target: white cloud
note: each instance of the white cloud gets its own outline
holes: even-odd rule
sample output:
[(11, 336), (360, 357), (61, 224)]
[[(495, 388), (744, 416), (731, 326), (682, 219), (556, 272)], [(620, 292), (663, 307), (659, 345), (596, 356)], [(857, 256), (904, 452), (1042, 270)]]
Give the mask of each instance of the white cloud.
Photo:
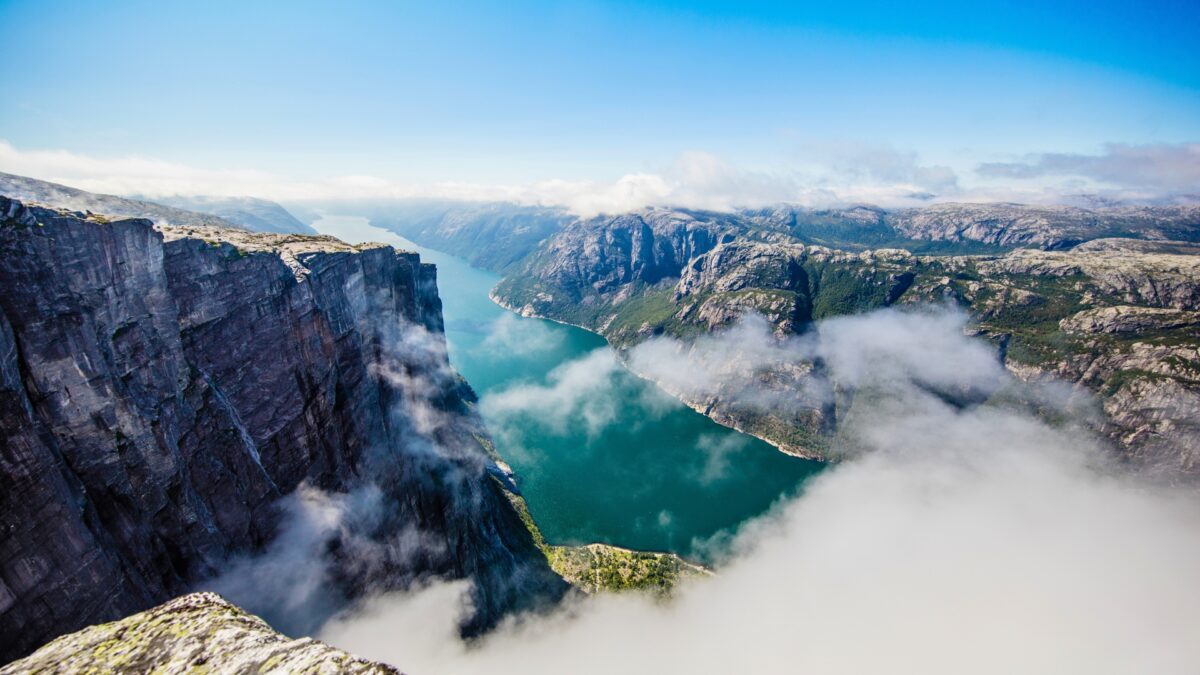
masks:
[[(1018, 409), (996, 405), (953, 405), (927, 388), (988, 389), (998, 374), (993, 353), (963, 335), (955, 315), (879, 313), (822, 324), (827, 346), (782, 342), (778, 349), (805, 348), (827, 356), (832, 379), (890, 391), (887, 405), (871, 406), (857, 424), (863, 452), (826, 471), (772, 515), (746, 525), (732, 542), (731, 557), (714, 578), (693, 582), (666, 605), (633, 595), (597, 597), (502, 628), (480, 643), (464, 646), (453, 633), (459, 589), (439, 586), (414, 596), (377, 598), (361, 614), (344, 616), (321, 635), (340, 647), (422, 673), (659, 673), (1051, 673), (1193, 673), (1200, 654), (1200, 505), (1195, 494), (1151, 484), (1108, 463), (1097, 441), (1075, 428), (1054, 428)], [(740, 347), (754, 328), (726, 336)], [(754, 344), (774, 339), (764, 332)]]
[(490, 425), (502, 431), (513, 425), (536, 425), (560, 434), (566, 433), (569, 426), (582, 426), (592, 437), (617, 420), (622, 404), (617, 393), (616, 377), (620, 374), (619, 366), (611, 350), (600, 348), (581, 358), (558, 366), (548, 374), (546, 384), (518, 384), (497, 392), (487, 394), (480, 400), (480, 408)]
[[(658, 170), (627, 173), (612, 180), (575, 180), (551, 179), (523, 184), (484, 184), (453, 182), (414, 184), (366, 175), (296, 177), (243, 168), (205, 169), (144, 157), (99, 158), (60, 150), (22, 150), (0, 139), (0, 170), (106, 194), (139, 194), (150, 198), (175, 195), (250, 196), (292, 202), (341, 200), (426, 198), (475, 201), (503, 201), (529, 205), (562, 206), (580, 216), (621, 213), (649, 206), (679, 206), (716, 211), (786, 202), (814, 208), (866, 202), (886, 207), (916, 206), (931, 201), (1004, 201), (1057, 202), (1097, 186), (1079, 183), (1081, 175), (1101, 182), (1115, 198), (1162, 199), (1179, 190), (1192, 190), (1197, 181), (1197, 144), (1174, 146), (1110, 146), (1105, 157), (1043, 154), (1024, 163), (983, 163), (977, 172), (992, 183), (963, 185), (952, 167), (921, 162), (917, 154), (882, 144), (847, 142), (808, 143), (779, 167), (770, 170), (740, 168), (705, 152), (686, 152)], [(1045, 176), (1067, 177), (1048, 184)]]
[(701, 484), (709, 484), (717, 482), (727, 477), (735, 468), (738, 454), (749, 446), (748, 438), (744, 435), (728, 434), (717, 435), (711, 434), (705, 434), (698, 439), (697, 448), (705, 457), (705, 461), (700, 478)]
[(496, 354), (510, 354), (525, 355), (543, 353), (560, 347), (565, 338), (563, 332), (554, 330), (542, 322), (523, 319), (510, 312), (504, 312), (491, 324), (482, 344), (489, 352)]
[(1078, 177), (1111, 187), (1155, 192), (1200, 191), (1200, 143), (1134, 145), (1114, 143), (1106, 145), (1102, 153), (1094, 155), (1074, 153), (1051, 153), (1029, 156), (1024, 161), (984, 163), (977, 170), (982, 175), (995, 178), (1044, 180), (1048, 176)]
[(817, 184), (829, 186), (833, 191), (844, 191), (847, 186), (853, 186), (856, 195), (875, 194), (887, 201), (913, 197), (920, 199), (935, 195), (952, 195), (958, 191), (958, 175), (948, 166), (922, 163), (916, 152), (899, 150), (889, 144), (844, 140), (803, 142), (796, 149), (798, 161), (809, 166)]

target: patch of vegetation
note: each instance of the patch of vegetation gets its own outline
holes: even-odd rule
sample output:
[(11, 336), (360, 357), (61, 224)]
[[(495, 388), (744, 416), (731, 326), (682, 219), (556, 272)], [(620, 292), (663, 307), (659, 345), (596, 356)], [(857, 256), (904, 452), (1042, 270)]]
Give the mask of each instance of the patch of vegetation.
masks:
[(812, 302), (812, 320), (842, 315), (858, 313), (888, 305), (892, 289), (889, 272), (858, 266), (826, 264), (807, 264), (806, 268), (809, 273)]
[(916, 255), (937, 256), (984, 255), (999, 255), (1015, 249), (1011, 247), (974, 241), (964, 241), (960, 242), (948, 241), (914, 240), (894, 240), (881, 247), (905, 249)]
[(500, 486), (529, 533), (535, 545), (550, 561), (550, 548), (547, 544), (523, 497), (508, 490), (499, 479), (492, 477)]
[(626, 591), (630, 590), (650, 592), (661, 597), (668, 597), (672, 590), (682, 579), (709, 574), (704, 568), (686, 562), (674, 554), (666, 553), (634, 551), (601, 544), (593, 544), (585, 546), (551, 546), (549, 557), (551, 567), (573, 585), (588, 593)]
[[(1090, 291), (1100, 303), (1112, 303), (1117, 299), (1107, 297), (1092, 285), (1087, 277), (1080, 274), (1061, 277), (1042, 275), (1023, 274), (1019, 275), (1004, 275), (1001, 280), (1012, 288), (1030, 293), (1034, 296), (1023, 300), (996, 300), (1001, 303), (981, 325), (990, 332), (1011, 334), (1007, 355), (1018, 362), (1040, 365), (1059, 361), (1066, 356), (1091, 351), (1095, 346), (1087, 339), (1062, 332), (1058, 326), (1061, 320), (1094, 305), (1083, 302), (1084, 290)], [(976, 297), (976, 307), (983, 299)]]
[(1139, 369), (1129, 369), (1115, 372), (1104, 384), (1103, 392), (1105, 396), (1112, 396), (1128, 385), (1135, 381), (1140, 380), (1162, 381), (1173, 379), (1168, 376)]
[(592, 544), (584, 546), (559, 546), (549, 545), (538, 527), (524, 498), (507, 490), (503, 490), (537, 547), (545, 557), (552, 570), (572, 585), (588, 593), (634, 590), (651, 592), (661, 597), (669, 596), (675, 585), (683, 578), (710, 574), (705, 568), (687, 562), (672, 553), (645, 552), (629, 550), (603, 544)]
[(668, 287), (637, 295), (618, 305), (615, 319), (609, 324), (611, 332), (619, 332), (623, 327), (637, 332), (645, 325), (655, 328), (655, 332), (661, 332), (666, 325), (672, 322), (674, 315), (679, 309), (673, 298), (674, 291)]

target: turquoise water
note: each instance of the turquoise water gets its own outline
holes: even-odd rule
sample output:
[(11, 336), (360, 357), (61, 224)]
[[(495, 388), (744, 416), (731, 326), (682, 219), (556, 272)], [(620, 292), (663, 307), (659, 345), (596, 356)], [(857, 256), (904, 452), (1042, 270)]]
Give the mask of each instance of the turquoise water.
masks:
[(704, 542), (761, 513), (820, 469), (819, 463), (786, 456), (765, 443), (719, 425), (617, 366), (604, 339), (585, 330), (544, 320), (524, 318), (495, 305), (486, 296), (500, 277), (472, 268), (460, 259), (420, 247), (359, 217), (328, 216), (312, 224), (317, 230), (352, 242), (379, 241), (421, 253), (423, 260), (437, 264), (451, 362), (468, 380), (481, 398), (481, 410), (496, 440), (497, 450), (517, 473), (519, 486), (547, 540), (556, 544), (602, 542), (636, 549), (669, 551), (704, 559)]

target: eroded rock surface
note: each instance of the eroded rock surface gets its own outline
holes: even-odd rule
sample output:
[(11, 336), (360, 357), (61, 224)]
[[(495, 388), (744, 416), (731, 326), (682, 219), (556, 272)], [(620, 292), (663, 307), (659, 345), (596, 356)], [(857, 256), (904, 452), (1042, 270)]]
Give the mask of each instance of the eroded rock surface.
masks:
[(169, 675), (201, 672), (282, 674), (301, 673), (340, 673), (380, 675), (398, 675), (399, 671), (388, 665), (359, 658), (310, 638), (292, 639), (276, 632), (261, 619), (247, 613), (213, 593), (195, 593), (178, 598), (154, 608), (117, 621), (89, 627), (56, 639), (25, 658), (0, 668), (0, 675), (15, 675), (28, 673), (158, 673)]
[[(332, 586), (349, 598), (363, 591), (401, 587), (427, 576), (473, 577), (475, 614), (465, 630), (482, 630), (506, 612), (558, 596), (563, 589), (489, 470), (485, 429), (471, 406), (473, 395), (447, 364), (435, 270), (414, 255), (382, 246), (350, 246), (331, 238), (256, 234), (234, 228), (155, 229), (145, 220), (115, 220), (32, 207), (0, 197), (0, 662), (21, 656), (54, 636), (151, 607), (220, 572), (231, 558), (262, 549), (278, 532), (280, 498), (303, 485), (337, 494), (370, 485), (382, 494), (380, 511), (328, 543)], [(381, 543), (362, 556), (354, 544)], [(401, 534), (422, 545), (405, 549)]]

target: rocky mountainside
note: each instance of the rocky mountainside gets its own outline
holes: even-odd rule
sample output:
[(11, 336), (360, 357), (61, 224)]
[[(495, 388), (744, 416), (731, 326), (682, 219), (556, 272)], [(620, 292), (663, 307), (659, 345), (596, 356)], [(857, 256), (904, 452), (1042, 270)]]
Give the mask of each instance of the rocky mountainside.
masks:
[(480, 631), (506, 612), (561, 595), (563, 589), (497, 479), (485, 429), (472, 408), (473, 394), (447, 365), (434, 267), (383, 245), (350, 246), (329, 237), (260, 234), (214, 227), (155, 227), (147, 220), (118, 220), (32, 207), (0, 197), (0, 532), (0, 662), (20, 656), (57, 635), (154, 606), (227, 569), (230, 560), (272, 543), (286, 514), (280, 499), (304, 486), (358, 505), (322, 546), (329, 573), (320, 588), (339, 598), (406, 585), (429, 576), (475, 579), (474, 612), (463, 630)]
[(422, 245), (463, 257), (476, 266), (503, 274), (516, 272), (522, 260), (537, 249), (538, 245), (561, 231), (564, 239), (611, 221), (638, 217), (650, 224), (672, 219), (687, 219), (764, 237), (771, 233), (800, 243), (847, 250), (902, 248), (918, 254), (996, 254), (1015, 248), (1065, 249), (1085, 241), (1114, 237), (1156, 241), (1200, 242), (1200, 205), (1150, 206), (1111, 206), (1093, 209), (1061, 206), (1034, 206), (1014, 204), (941, 204), (891, 211), (868, 205), (821, 209), (782, 205), (723, 214), (682, 209), (652, 208), (634, 213), (576, 221), (560, 210), (500, 204), (475, 205), (437, 202), (416, 202), (372, 208), (372, 223), (394, 231)]
[(0, 194), (23, 202), (76, 211), (92, 212), (110, 217), (144, 218), (163, 225), (192, 226), (240, 227), (255, 231), (317, 234), (313, 229), (298, 220), (277, 203), (251, 198), (174, 197), (160, 202), (93, 193), (46, 181), (0, 172)]
[(480, 203), (413, 200), (379, 206), (370, 210), (371, 224), (396, 232), (418, 244), (465, 258), (474, 266), (499, 273), (508, 271), (534, 249), (543, 240), (560, 230), (573, 219), (562, 209), (524, 206), (506, 203)]
[(878, 207), (863, 205), (837, 209), (807, 209), (783, 205), (765, 209), (740, 211), (738, 215), (753, 227), (787, 233), (801, 242), (845, 249), (901, 247), (916, 253), (940, 254), (1001, 252), (1013, 248), (1066, 249), (1084, 241), (1114, 237), (1164, 241), (1169, 240), (1200, 241), (1200, 205), (1150, 206), (1123, 206), (1092, 209), (1064, 206), (1041, 206), (1001, 203), (938, 203), (927, 206), (889, 211)]
[[(628, 347), (653, 335), (667, 334), (689, 339), (729, 325), (749, 311), (763, 315), (780, 335), (802, 333), (816, 320), (898, 304), (953, 301), (970, 310), (973, 331), (992, 340), (1012, 371), (1030, 380), (1053, 375), (1089, 389), (1100, 398), (1106, 415), (1096, 424), (1133, 460), (1169, 476), (1200, 475), (1200, 332), (1193, 313), (1200, 309), (1200, 256), (1191, 255), (1189, 243), (1105, 239), (1071, 251), (1017, 250), (1001, 256), (919, 256), (900, 249), (845, 251), (807, 244), (775, 227), (756, 229), (737, 216), (655, 210), (576, 224), (548, 240), (492, 292), (497, 301), (524, 314), (549, 317), (595, 330), (619, 347)], [(722, 423), (753, 433), (790, 452), (818, 457), (850, 407), (800, 400), (784, 414), (739, 408), (731, 391), (693, 398), (677, 391), (688, 403)], [(800, 393), (811, 366), (788, 372), (762, 373), (753, 386)]]
[(253, 231), (275, 233), (318, 234), (313, 228), (298, 219), (278, 203), (262, 199), (247, 197), (175, 196), (151, 200), (168, 206), (195, 212), (215, 215), (229, 222)]
[(261, 619), (245, 612), (212, 593), (195, 593), (178, 598), (157, 607), (114, 622), (94, 626), (58, 638), (23, 659), (0, 668), (0, 675), (16, 675), (21, 673), (158, 673), (169, 675), (203, 672), (228, 673), (339, 673), (385, 675), (398, 675), (399, 671), (390, 666), (356, 657), (309, 638), (291, 639), (276, 632)]
[(946, 203), (888, 213), (885, 222), (900, 235), (912, 239), (955, 242), (974, 241), (1008, 247), (1032, 247), (1046, 249), (1068, 248), (1081, 242), (1102, 238), (1126, 238), (1156, 240), (1200, 241), (1200, 205), (1178, 206), (1137, 206), (1111, 207), (1092, 210), (1065, 206), (1032, 206), (1016, 204), (969, 204)]

